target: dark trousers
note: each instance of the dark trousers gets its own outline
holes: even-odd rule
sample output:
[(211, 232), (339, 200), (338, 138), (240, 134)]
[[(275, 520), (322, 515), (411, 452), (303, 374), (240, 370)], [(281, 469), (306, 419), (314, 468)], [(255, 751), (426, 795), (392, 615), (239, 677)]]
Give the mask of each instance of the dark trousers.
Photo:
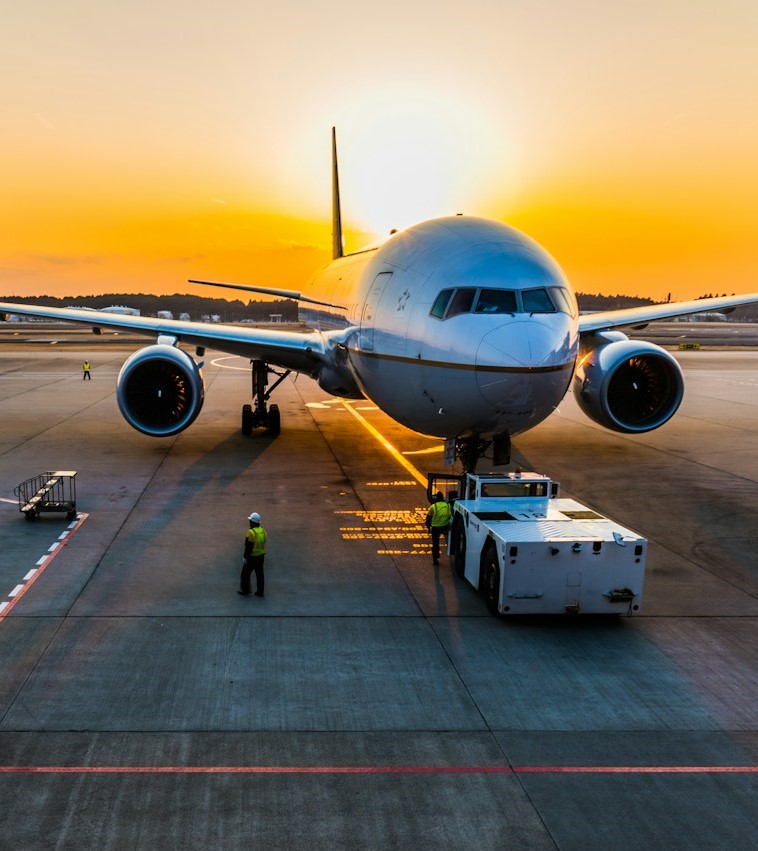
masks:
[(83, 373), (83, 380), (91, 380), (91, 376), (90, 372), (86, 371), (84, 372)]
[(440, 536), (447, 535), (448, 529), (448, 525), (443, 526), (430, 526), (432, 545), (432, 553), (433, 561), (438, 561), (440, 556)]
[(256, 592), (259, 596), (263, 596), (264, 592), (264, 561), (265, 555), (258, 555), (249, 557), (243, 566), (240, 581), (240, 590), (246, 593), (250, 593), (251, 587), (251, 575), (254, 571), (256, 579)]

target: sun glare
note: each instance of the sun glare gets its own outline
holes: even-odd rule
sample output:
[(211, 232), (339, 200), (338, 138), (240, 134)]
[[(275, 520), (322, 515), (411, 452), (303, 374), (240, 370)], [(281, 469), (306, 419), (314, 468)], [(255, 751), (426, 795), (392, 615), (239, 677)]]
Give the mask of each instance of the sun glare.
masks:
[(491, 146), (492, 128), (486, 129), (486, 122), (476, 111), (473, 103), (457, 102), (449, 97), (442, 101), (429, 92), (405, 90), (391, 96), (372, 98), (346, 108), (344, 127), (340, 126), (340, 161), (344, 215), (362, 229), (384, 237), (392, 228), (403, 228), (425, 219), (467, 211), (483, 190), (486, 178), (479, 163), (492, 159), (482, 149)]
[[(482, 204), (496, 179), (511, 187), (518, 171), (512, 149), (513, 142), (476, 98), (457, 96), (448, 91), (403, 87), (384, 88), (341, 101), (327, 119), (337, 130), (344, 229), (364, 232), (381, 241), (393, 228), (401, 229), (425, 219), (458, 213), (482, 213)], [(307, 195), (310, 216), (329, 209), (328, 126), (324, 124), (325, 115), (319, 115), (284, 155), (288, 162), (290, 202), (302, 206)], [(497, 176), (486, 171), (499, 163)]]

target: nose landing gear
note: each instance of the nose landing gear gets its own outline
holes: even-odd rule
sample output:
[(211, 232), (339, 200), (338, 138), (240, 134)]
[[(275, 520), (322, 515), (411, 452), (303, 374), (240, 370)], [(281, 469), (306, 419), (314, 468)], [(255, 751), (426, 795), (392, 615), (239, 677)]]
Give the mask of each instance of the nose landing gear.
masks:
[(489, 440), (478, 437), (457, 438), (456, 443), (456, 454), (461, 462), (464, 473), (474, 473), (479, 460), (489, 448), (493, 446), (493, 465), (502, 466), (510, 463), (510, 436), (506, 431)]
[[(291, 371), (278, 372), (270, 368), (268, 364), (259, 360), (251, 360), (252, 376), (252, 393), (254, 405), (247, 404), (243, 405), (241, 430), (243, 435), (250, 436), (255, 428), (265, 428), (271, 437), (275, 437), (279, 435), (281, 428), (281, 421), (279, 408), (277, 404), (268, 405), (268, 399), (275, 388), (289, 375)], [(271, 373), (279, 377), (267, 390), (268, 378)]]

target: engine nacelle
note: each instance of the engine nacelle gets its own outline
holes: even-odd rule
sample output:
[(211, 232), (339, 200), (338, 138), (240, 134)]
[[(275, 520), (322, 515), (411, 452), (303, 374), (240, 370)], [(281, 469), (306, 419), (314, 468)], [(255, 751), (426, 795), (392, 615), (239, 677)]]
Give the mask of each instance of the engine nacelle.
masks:
[(639, 433), (652, 430), (666, 423), (676, 411), (683, 397), (684, 383), (682, 372), (676, 360), (662, 348), (649, 342), (631, 340), (617, 332), (596, 335), (598, 345), (581, 352), (573, 380), (574, 395), (583, 412), (594, 421), (611, 430), (628, 433)]
[(142, 349), (135, 353), (124, 363), (117, 380), (117, 401), (122, 414), (130, 425), (144, 434), (161, 437), (174, 435), (188, 427), (195, 419), (201, 410), (204, 399), (204, 383), (201, 371), (195, 361), (184, 351), (171, 345), (157, 344)]

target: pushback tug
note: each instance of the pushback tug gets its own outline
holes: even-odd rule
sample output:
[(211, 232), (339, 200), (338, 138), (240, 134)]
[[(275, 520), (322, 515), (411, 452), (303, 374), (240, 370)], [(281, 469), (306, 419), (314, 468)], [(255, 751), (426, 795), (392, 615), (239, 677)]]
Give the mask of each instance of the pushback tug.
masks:
[(568, 613), (602, 613), (633, 614), (641, 607), (647, 545), (645, 538), (572, 499), (559, 497), (559, 485), (545, 475), (518, 471), (506, 473), (468, 473), (458, 478), (445, 474), (429, 474), (428, 497), (446, 488), (452, 507), (451, 529), (448, 538), (448, 554), (453, 557), (456, 573), (481, 591), (491, 613), (506, 615)]

